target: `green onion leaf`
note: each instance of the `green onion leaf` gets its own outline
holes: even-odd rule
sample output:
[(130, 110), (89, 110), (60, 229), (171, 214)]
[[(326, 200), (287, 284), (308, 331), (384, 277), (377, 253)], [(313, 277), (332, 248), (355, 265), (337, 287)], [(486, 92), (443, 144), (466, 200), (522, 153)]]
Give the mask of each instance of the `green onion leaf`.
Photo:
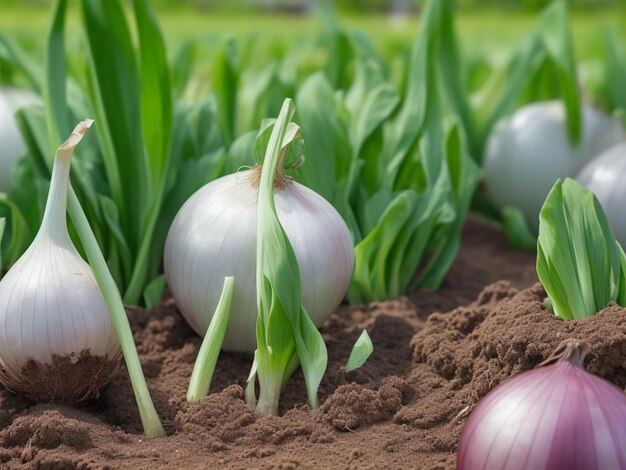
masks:
[(144, 290), (143, 294), (145, 306), (146, 310), (151, 310), (155, 306), (163, 299), (163, 295), (165, 291), (166, 283), (166, 279), (163, 274), (158, 276), (149, 283)]
[[(17, 205), (12, 202), (5, 194), (0, 193), (0, 209), (3, 213), (3, 218), (6, 211), (6, 219), (10, 221), (10, 235), (8, 239), (8, 244), (5, 248), (3, 260), (7, 269), (18, 260), (22, 253), (27, 248), (28, 244), (32, 237), (25, 220)], [(0, 263), (0, 268), (3, 266)]]
[(579, 319), (593, 315), (606, 306), (611, 299), (623, 304), (626, 296), (626, 282), (624, 282), (624, 255), (610, 227), (605, 214), (594, 194), (573, 180), (568, 178), (564, 181), (558, 180), (548, 195), (540, 214), (537, 266), (537, 273), (548, 295), (555, 314), (565, 319)]
[[(298, 168), (304, 163), (304, 142), (301, 136), (300, 127), (294, 123), (290, 122), (280, 150), (285, 152), (281, 163), (283, 169)], [(254, 153), (255, 159), (258, 165), (263, 165), (264, 158), (276, 121), (275, 119), (265, 119), (262, 123), (255, 141), (254, 148)]]
[(195, 402), (207, 395), (211, 384), (213, 374), (227, 327), (230, 315), (234, 286), (234, 277), (230, 276), (225, 278), (222, 292), (219, 301), (204, 338), (193, 369), (187, 394), (187, 402)]
[[(281, 172), (287, 145), (297, 134), (288, 133), (290, 121), (295, 111), (294, 103), (287, 98), (284, 103), (269, 140), (259, 187), (257, 215), (257, 304), (258, 308), (257, 329), (257, 375), (260, 387), (260, 394), (256, 409), (257, 415), (277, 414), (279, 397), (283, 383), (293, 371), (294, 355), (297, 355), (303, 370), (310, 405), (314, 408), (318, 406), (317, 391), (327, 364), (327, 353), (323, 338), (302, 306), (299, 269), (293, 249), (278, 219), (274, 202), (274, 180), (276, 171)], [(249, 394), (248, 401), (252, 403), (253, 399)]]
[(537, 244), (537, 238), (533, 233), (520, 209), (512, 206), (507, 206), (501, 210), (502, 225), (505, 236), (511, 247), (522, 250), (535, 251)]
[(361, 334), (353, 347), (348, 360), (345, 366), (345, 370), (351, 371), (361, 367), (367, 360), (373, 351), (373, 345), (369, 336), (367, 330), (363, 330), (362, 334)]
[(548, 6), (542, 14), (541, 23), (541, 29), (542, 37), (547, 56), (556, 69), (560, 91), (566, 111), (566, 121), (567, 129), (571, 142), (575, 143), (579, 142), (582, 132), (582, 115), (576, 69), (576, 65), (569, 26), (568, 21), (567, 2), (563, 0), (557, 0)]
[[(6, 218), (0, 218), (0, 247), (2, 246), (2, 239), (4, 234), (4, 230), (6, 225)], [(0, 279), (1, 279), (2, 271), (2, 252), (0, 248)]]
[(623, 45), (623, 42), (616, 30), (612, 29), (606, 31), (604, 38), (605, 42), (605, 61), (604, 88), (603, 92), (606, 100), (611, 108), (621, 108), (622, 112), (626, 112), (626, 88), (623, 83), (626, 83), (626, 50)]

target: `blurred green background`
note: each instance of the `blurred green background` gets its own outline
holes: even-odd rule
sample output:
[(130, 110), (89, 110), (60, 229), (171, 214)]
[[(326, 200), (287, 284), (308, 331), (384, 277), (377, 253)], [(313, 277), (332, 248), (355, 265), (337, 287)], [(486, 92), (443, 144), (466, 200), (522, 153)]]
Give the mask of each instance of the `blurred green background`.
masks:
[[(171, 50), (189, 39), (206, 39), (229, 36), (240, 39), (261, 33), (267, 38), (286, 39), (296, 41), (309, 33), (320, 29), (319, 6), (322, 2), (314, 0), (153, 0)], [(506, 49), (526, 33), (533, 25), (539, 10), (547, 4), (548, 0), (458, 0), (459, 12), (457, 20), (463, 48), (480, 54), (486, 50), (493, 54)], [(366, 31), (381, 52), (399, 48), (408, 43), (415, 33), (422, 4), (421, 0), (339, 0), (330, 3), (337, 12), (341, 24), (351, 29)], [(626, 0), (570, 0), (573, 34), (578, 58), (583, 60), (592, 56), (601, 45), (600, 32), (608, 26), (615, 27), (626, 39)], [(51, 0), (0, 0), (0, 31), (16, 40), (28, 49), (38, 49), (44, 40)]]

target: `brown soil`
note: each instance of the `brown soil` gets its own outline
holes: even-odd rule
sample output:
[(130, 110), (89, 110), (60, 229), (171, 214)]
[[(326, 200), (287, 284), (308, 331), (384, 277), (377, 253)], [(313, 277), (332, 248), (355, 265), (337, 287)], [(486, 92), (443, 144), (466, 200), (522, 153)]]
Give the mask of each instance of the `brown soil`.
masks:
[[(234, 354), (223, 354), (215, 371), (211, 395), (191, 406), (183, 399), (200, 342), (169, 300), (149, 313), (137, 309), (129, 312), (150, 389), (170, 437), (159, 439), (142, 438), (139, 418), (125, 371), (120, 372), (98, 398), (76, 408), (52, 404), (35, 405), (3, 389), (0, 393), (0, 460), (3, 468), (109, 468), (113, 469), (202, 468), (247, 468), (287, 469), (302, 468), (453, 468), (456, 443), (469, 409), (492, 387), (508, 377), (538, 364), (565, 338), (575, 336), (591, 345), (586, 363), (589, 369), (622, 387), (626, 386), (626, 311), (612, 304), (597, 316), (577, 322), (565, 322), (546, 312), (542, 304), (544, 293), (539, 285), (523, 290), (536, 282), (533, 254), (509, 251), (501, 235), (479, 222), (471, 221), (464, 231), (461, 255), (438, 293), (423, 291), (397, 300), (354, 307), (341, 307), (321, 329), (329, 349), (329, 367), (320, 389), (321, 409), (312, 412), (305, 403), (306, 392), (301, 374), (295, 374), (281, 400), (282, 417), (255, 418), (252, 410), (244, 403), (242, 385), (248, 374), (251, 358)], [(376, 350), (363, 368), (349, 373), (341, 370), (362, 328), (367, 328)]]

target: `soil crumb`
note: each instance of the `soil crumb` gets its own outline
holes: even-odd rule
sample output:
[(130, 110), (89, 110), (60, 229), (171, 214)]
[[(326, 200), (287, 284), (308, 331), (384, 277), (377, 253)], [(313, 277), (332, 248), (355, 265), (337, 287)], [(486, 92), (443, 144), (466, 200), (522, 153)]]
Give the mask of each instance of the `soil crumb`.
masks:
[[(392, 301), (340, 307), (321, 329), (328, 348), (328, 369), (319, 389), (320, 408), (312, 411), (306, 403), (306, 387), (301, 373), (296, 373), (281, 397), (280, 417), (255, 418), (253, 410), (245, 403), (243, 389), (252, 360), (249, 356), (223, 353), (217, 363), (210, 395), (194, 404), (186, 404), (185, 394), (200, 341), (178, 312), (172, 299), (167, 299), (153, 310), (129, 309), (128, 313), (150, 391), (169, 436), (163, 439), (145, 439), (141, 434), (141, 423), (126, 370), (120, 370), (99, 396), (74, 407), (58, 404), (35, 404), (23, 396), (0, 390), (0, 468), (84, 469), (247, 469), (345, 468), (350, 469), (409, 468), (454, 469), (457, 438), (472, 406), (492, 387), (519, 371), (529, 369), (547, 357), (563, 338), (574, 335), (592, 345), (587, 360), (588, 369), (623, 387), (626, 383), (624, 327), (624, 310), (613, 305), (594, 318), (566, 324), (542, 309), (542, 287), (535, 285), (534, 254), (509, 250), (501, 234), (482, 223), (471, 219), (465, 228), (459, 256), (438, 293), (425, 290)], [(367, 329), (376, 349), (363, 368), (349, 372), (343, 369), (352, 347), (363, 329)]]
[(366, 424), (373, 424), (390, 418), (398, 411), (402, 403), (403, 392), (407, 385), (405, 381), (395, 376), (385, 379), (378, 390), (371, 390), (355, 383), (340, 386), (326, 401), (320, 408), (324, 421), (332, 425), (335, 429), (343, 431), (352, 431)]

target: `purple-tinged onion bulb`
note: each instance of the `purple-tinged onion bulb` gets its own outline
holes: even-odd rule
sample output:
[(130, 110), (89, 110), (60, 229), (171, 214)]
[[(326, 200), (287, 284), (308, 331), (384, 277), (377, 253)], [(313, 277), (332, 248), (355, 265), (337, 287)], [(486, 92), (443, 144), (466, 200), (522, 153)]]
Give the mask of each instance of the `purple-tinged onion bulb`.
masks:
[(537, 368), (514, 377), (496, 387), (475, 408), (463, 429), (457, 453), (457, 469), (472, 470), (548, 470), (565, 469), (597, 470), (626, 469), (626, 395), (614, 385), (584, 370), (583, 365), (586, 349), (583, 343), (571, 340), (563, 343), (547, 361)]

